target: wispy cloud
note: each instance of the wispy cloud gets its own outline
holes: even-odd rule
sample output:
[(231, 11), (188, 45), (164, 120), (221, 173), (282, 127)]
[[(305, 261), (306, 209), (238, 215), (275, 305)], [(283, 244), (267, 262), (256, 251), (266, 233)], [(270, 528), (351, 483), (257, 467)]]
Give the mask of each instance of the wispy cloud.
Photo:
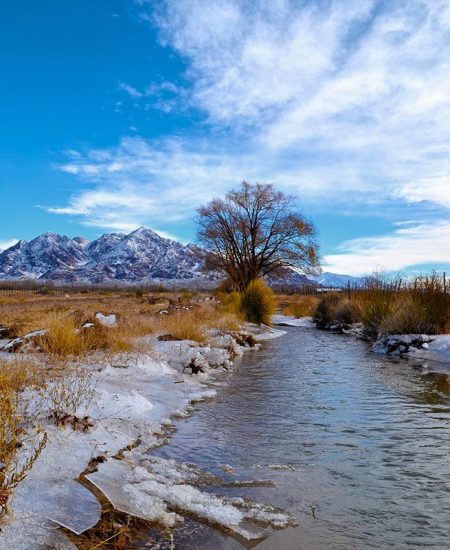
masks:
[(301, 152), (322, 153), (318, 161), (335, 163), (337, 156), (351, 156), (351, 164), (369, 190), (374, 184), (393, 196), (416, 201), (429, 201), (449, 207), (450, 133), (450, 4), (444, 0), (421, 0), (382, 2), (373, 0), (342, 2), (337, 0), (326, 2), (259, 1), (247, 4), (234, 0), (222, 0), (214, 5), (204, 0), (185, 2), (168, 0), (157, 18), (164, 40), (188, 60), (193, 84), (192, 101), (205, 111), (213, 124), (251, 128), (249, 135), (257, 142), (295, 157)]
[(389, 234), (377, 237), (354, 239), (343, 243), (339, 248), (339, 253), (326, 256), (324, 269), (331, 272), (365, 275), (369, 274), (376, 270), (401, 270), (411, 266), (430, 265), (450, 265), (450, 248), (445, 244), (450, 242), (450, 222), (443, 221), (433, 224), (423, 224), (399, 229)]
[(124, 83), (119, 83), (118, 88), (123, 91), (127, 93), (131, 98), (136, 99), (142, 98), (144, 96), (143, 92), (141, 92), (134, 87), (128, 84)]

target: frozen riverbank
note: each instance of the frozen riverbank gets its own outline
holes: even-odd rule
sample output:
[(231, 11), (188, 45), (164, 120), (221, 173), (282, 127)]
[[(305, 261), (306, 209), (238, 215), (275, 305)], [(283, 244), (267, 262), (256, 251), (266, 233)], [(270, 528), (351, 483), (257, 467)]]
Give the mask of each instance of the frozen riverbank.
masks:
[(77, 480), (95, 460), (97, 467), (87, 477), (111, 502), (118, 510), (170, 527), (182, 520), (183, 512), (193, 514), (248, 539), (260, 537), (265, 530), (255, 526), (255, 522), (265, 527), (285, 527), (291, 521), (288, 515), (270, 507), (236, 499), (232, 501), (200, 490), (201, 478), (205, 474), (183, 464), (148, 461), (148, 450), (164, 443), (175, 418), (189, 415), (194, 403), (215, 397), (214, 381), (233, 369), (233, 360), (249, 349), (253, 339), (262, 340), (284, 334), (276, 329), (249, 327), (255, 335), (244, 333), (227, 334), (212, 330), (205, 345), (189, 341), (160, 341), (155, 338), (146, 338), (142, 343), (151, 346), (152, 352), (116, 355), (113, 360), (82, 366), (91, 372), (93, 393), (90, 400), (76, 414), (81, 418), (88, 417), (90, 426), (87, 430), (56, 426), (48, 419), (41, 422), (48, 435), (48, 443), (24, 481), (18, 486), (11, 503), (13, 513), (3, 521), (0, 536), (0, 546), (17, 549), (50, 548), (75, 548), (73, 544), (56, 526), (63, 526), (78, 535), (96, 524), (100, 518), (101, 507), (94, 494)]
[[(395, 355), (423, 361), (429, 361), (433, 363), (436, 370), (440, 370), (450, 374), (450, 334), (433, 335), (409, 334), (404, 335), (381, 335), (371, 348), (376, 353), (396, 356)], [(283, 326), (305, 328), (315, 328), (316, 325), (311, 317), (304, 317), (296, 318), (292, 316), (278, 315), (274, 315), (272, 319), (274, 325), (279, 326)], [(357, 323), (347, 330), (339, 328), (338, 332), (348, 335), (357, 336), (361, 335), (361, 323)]]

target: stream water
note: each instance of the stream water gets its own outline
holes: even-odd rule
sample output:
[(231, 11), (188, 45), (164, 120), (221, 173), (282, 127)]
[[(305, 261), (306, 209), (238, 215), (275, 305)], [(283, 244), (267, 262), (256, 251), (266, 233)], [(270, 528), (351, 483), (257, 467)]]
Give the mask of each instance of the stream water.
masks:
[[(287, 334), (264, 344), (259, 351), (246, 353), (233, 376), (219, 388), (215, 402), (200, 404), (193, 416), (179, 423), (170, 443), (155, 452), (160, 456), (194, 463), (231, 480), (263, 478), (274, 480), (275, 487), (255, 487), (219, 490), (223, 494), (240, 495), (282, 507), (297, 518), (298, 526), (276, 532), (257, 545), (258, 550), (269, 549), (433, 548), (446, 549), (450, 548), (450, 384), (447, 375), (435, 373), (425, 366), (398, 359), (390, 359), (371, 353), (365, 343), (352, 338), (312, 329), (286, 328)], [(245, 544), (209, 527), (191, 521), (174, 534), (177, 549), (242, 549)], [(231, 465), (232, 472), (224, 473), (223, 465)]]

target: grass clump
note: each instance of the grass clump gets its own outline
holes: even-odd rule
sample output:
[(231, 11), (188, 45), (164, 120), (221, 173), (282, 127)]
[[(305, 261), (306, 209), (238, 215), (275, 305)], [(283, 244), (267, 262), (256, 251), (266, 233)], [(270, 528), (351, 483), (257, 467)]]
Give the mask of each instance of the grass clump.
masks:
[(312, 317), (319, 301), (319, 297), (307, 295), (303, 296), (301, 295), (297, 295), (290, 299), (283, 309), (283, 314), (293, 316), (297, 318), (306, 317)]
[(106, 327), (97, 322), (88, 328), (80, 328), (80, 324), (77, 318), (79, 312), (69, 313), (56, 312), (46, 318), (46, 323), (47, 333), (40, 340), (40, 346), (42, 351), (56, 357), (74, 357), (83, 355), (89, 352), (98, 350), (116, 352), (127, 351), (131, 348), (126, 336), (128, 330), (120, 330), (115, 327)]
[(450, 329), (450, 294), (445, 287), (443, 279), (435, 275), (417, 278), (413, 281), (404, 282), (400, 279), (377, 281), (367, 287), (353, 291), (350, 298), (343, 293), (326, 294), (319, 302), (314, 313), (314, 317), (319, 326), (324, 328), (331, 323), (340, 323), (349, 324), (360, 321), (364, 324), (364, 333), (370, 338), (376, 338), (380, 333), (387, 334), (437, 334), (444, 333)]
[(271, 316), (275, 313), (276, 307), (276, 302), (274, 292), (260, 279), (254, 279), (240, 295), (239, 304), (239, 311), (244, 320), (258, 324), (271, 324)]
[(64, 419), (78, 415), (82, 409), (87, 409), (93, 398), (95, 389), (93, 381), (92, 371), (89, 367), (74, 363), (69, 363), (65, 361), (60, 361), (52, 370), (52, 375), (45, 388), (41, 388), (40, 395), (51, 418), (55, 420), (56, 424), (62, 424)]
[(348, 324), (357, 323), (360, 319), (360, 310), (357, 303), (350, 299), (345, 299), (339, 301), (334, 310), (334, 314), (335, 320), (339, 323)]

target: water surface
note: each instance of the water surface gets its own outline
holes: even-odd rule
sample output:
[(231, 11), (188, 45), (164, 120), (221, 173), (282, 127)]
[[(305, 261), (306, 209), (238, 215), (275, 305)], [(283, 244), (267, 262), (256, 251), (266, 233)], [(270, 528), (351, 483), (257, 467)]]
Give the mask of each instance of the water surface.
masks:
[[(271, 478), (276, 482), (275, 488), (219, 489), (222, 494), (243, 495), (253, 499), (278, 505), (292, 513), (298, 520), (299, 526), (278, 532), (257, 545), (258, 549), (440, 548), (449, 549), (450, 542), (450, 390), (447, 376), (403, 360), (388, 359), (371, 353), (365, 343), (352, 338), (311, 329), (288, 328), (285, 336), (265, 343), (261, 350), (246, 353), (236, 373), (219, 390), (215, 402), (200, 405), (195, 415), (179, 424), (170, 444), (156, 451), (161, 456), (192, 462), (225, 477), (223, 465), (233, 466), (229, 479)], [(196, 549), (224, 548), (239, 549), (246, 545), (207, 526), (190, 524), (174, 534), (177, 548)]]

